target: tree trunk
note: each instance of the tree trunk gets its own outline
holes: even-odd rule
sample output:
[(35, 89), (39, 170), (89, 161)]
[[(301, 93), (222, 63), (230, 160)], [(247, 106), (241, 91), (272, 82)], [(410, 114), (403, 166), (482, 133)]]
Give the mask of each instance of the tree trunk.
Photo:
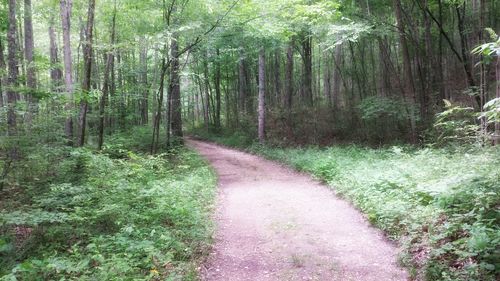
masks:
[(50, 71), (51, 83), (52, 83), (51, 87), (53, 91), (59, 91), (59, 86), (60, 88), (62, 77), (62, 72), (59, 66), (57, 65), (59, 64), (58, 51), (55, 31), (53, 26), (52, 23), (49, 27), (50, 54), (50, 65), (51, 63)]
[(111, 88), (110, 81), (111, 72), (112, 68), (112, 63), (114, 59), (114, 50), (113, 50), (115, 42), (115, 34), (116, 12), (116, 7), (115, 7), (112, 19), (111, 35), (110, 38), (111, 48), (107, 54), (107, 59), (105, 69), (103, 86), (102, 91), (102, 96), (100, 101), (99, 112), (99, 127), (98, 132), (99, 130), (98, 141), (98, 150), (101, 150), (103, 145), (104, 139), (104, 131), (105, 111), (105, 107), (107, 103), (107, 98)]
[(146, 125), (148, 122), (148, 97), (149, 91), (147, 75), (148, 70), (147, 63), (147, 56), (148, 48), (144, 38), (142, 38), (141, 49), (139, 56), (141, 70), (140, 75), (140, 79), (142, 87), (142, 97), (140, 105), (141, 117), (141, 125)]
[(4, 54), (4, 49), (2, 40), (0, 37), (0, 107), (4, 107), (4, 91), (7, 85), (7, 80), (6, 75), (7, 71), (6, 66)]
[(281, 87), (282, 89), (281, 82), (280, 74), (281, 68), (280, 64), (281, 48), (277, 48), (275, 51), (274, 62), (275, 69), (274, 70), (274, 86), (275, 94), (274, 103), (275, 107), (278, 104), (281, 97)]
[(71, 145), (73, 141), (73, 120), (71, 112), (73, 108), (73, 102), (72, 65), (71, 42), (71, 36), (70, 31), (71, 21), (72, 0), (60, 0), (60, 8), (63, 37), (64, 70), (64, 74), (65, 88), (67, 96), (67, 101), (65, 105), (65, 110), (70, 112), (65, 122), (65, 134), (69, 144)]
[(154, 119), (153, 130), (153, 135), (151, 147), (151, 154), (152, 154), (156, 153), (157, 149), (158, 139), (159, 141), (159, 135), (161, 116), (162, 107), (164, 96), (164, 82), (166, 74), (167, 69), (167, 65), (164, 56), (162, 59), (160, 79), (160, 84), (158, 92), (158, 97), (157, 108)]
[[(7, 104), (8, 108), (7, 115), (7, 132), (8, 136), (15, 136), (17, 133), (17, 119), (15, 106), (17, 101), (16, 90), (18, 86), (18, 64), (17, 55), (18, 49), (16, 41), (17, 32), (16, 21), (16, 0), (9, 0), (8, 5), (9, 9), (8, 30), (7, 36), (8, 48), (8, 72), (7, 95)], [(9, 156), (12, 160), (16, 158), (15, 146), (10, 152)]]
[(265, 51), (262, 47), (259, 53), (258, 72), (258, 83), (259, 81), (258, 90), (259, 93), (258, 98), (258, 138), (260, 143), (263, 144), (265, 140)]
[(287, 50), (285, 72), (285, 84), (284, 88), (285, 92), (284, 97), (284, 103), (285, 107), (289, 110), (291, 110), (292, 105), (293, 89), (293, 51), (294, 44), (293, 40), (291, 40), (288, 45)]
[(216, 51), (217, 56), (216, 60), (216, 65), (214, 81), (216, 99), (215, 120), (215, 127), (218, 132), (221, 128), (221, 87), (220, 83), (221, 78), (220, 57), (220, 53), (218, 48)]
[(334, 57), (334, 62), (335, 66), (333, 72), (333, 91), (332, 96), (333, 106), (336, 113), (339, 108), (344, 108), (344, 100), (342, 95), (340, 91), (341, 87), (341, 76), (340, 69), (339, 65), (342, 58), (342, 46), (338, 44), (335, 48)]
[[(404, 92), (405, 99), (408, 95), (412, 96), (414, 104), (416, 100), (415, 89), (412, 72), (410, 58), (407, 41), (406, 39), (405, 28), (403, 21), (402, 9), (400, 0), (393, 0), (398, 29), (401, 48), (403, 59), (403, 63), (405, 82)], [(416, 122), (412, 106), (409, 110), (409, 115), (411, 131), (411, 141), (416, 143)]]
[(34, 114), (37, 109), (36, 100), (34, 93), (36, 89), (36, 81), (34, 59), (34, 45), (33, 34), (32, 13), (32, 9), (31, 0), (24, 0), (24, 45), (25, 57), (27, 65), (26, 70), (26, 85), (30, 94), (27, 96), (28, 104), (27, 122), (30, 126)]
[(239, 92), (239, 109), (241, 113), (247, 112), (246, 111), (247, 90), (246, 79), (245, 70), (243, 49), (241, 49), (240, 52), (240, 57), (238, 63), (238, 70)]
[(307, 33), (303, 39), (302, 46), (304, 68), (303, 85), (303, 100), (305, 104), (311, 106), (313, 105), (312, 86), (312, 39), (311, 34)]
[[(496, 69), (496, 98), (499, 99), (500, 99), (500, 56), (497, 56)], [(500, 121), (499, 123), (497, 119), (497, 122), (495, 122), (495, 130), (494, 143), (495, 145), (499, 145), (500, 143)]]
[(86, 121), (86, 117), (88, 108), (88, 103), (85, 98), (90, 90), (91, 85), (92, 63), (92, 51), (93, 29), (95, 9), (95, 0), (89, 0), (88, 13), (88, 17), (86, 31), (86, 41), (84, 45), (84, 68), (82, 85), (81, 87), (84, 98), (80, 104), (79, 129), (79, 133), (78, 146), (83, 146), (85, 142)]
[(171, 95), (171, 126), (172, 134), (175, 139), (175, 144), (183, 144), (182, 119), (182, 114), (180, 90), (180, 79), (179, 74), (180, 70), (179, 57), (179, 49), (177, 40), (177, 36), (173, 36), (173, 39), (171, 43), (171, 60), (170, 87), (169, 95)]

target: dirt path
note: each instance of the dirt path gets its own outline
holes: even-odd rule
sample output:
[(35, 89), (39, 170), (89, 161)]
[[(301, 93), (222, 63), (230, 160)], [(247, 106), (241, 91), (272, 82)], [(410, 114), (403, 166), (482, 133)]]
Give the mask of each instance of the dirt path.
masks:
[(200, 141), (188, 140), (188, 144), (195, 148), (211, 162), (219, 177), (219, 188), (216, 237), (214, 249), (203, 271), (203, 280), (213, 281), (262, 280), (374, 280), (378, 281), (399, 280), (408, 280), (407, 273), (397, 265), (397, 249), (383, 237), (379, 231), (370, 226), (360, 213), (349, 204), (339, 199), (326, 187), (308, 177), (256, 156)]

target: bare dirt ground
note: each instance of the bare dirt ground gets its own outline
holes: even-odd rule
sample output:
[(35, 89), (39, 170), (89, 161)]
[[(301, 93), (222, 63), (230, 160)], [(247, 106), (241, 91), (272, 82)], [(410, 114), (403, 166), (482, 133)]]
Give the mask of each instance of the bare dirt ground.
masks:
[(216, 216), (217, 228), (213, 252), (202, 270), (202, 279), (207, 281), (268, 280), (375, 280), (379, 281), (398, 280), (408, 280), (408, 273), (397, 265), (397, 248), (384, 238), (383, 234), (369, 225), (362, 215), (348, 203), (336, 197), (330, 189), (307, 176), (293, 171), (280, 165), (256, 156), (204, 142), (188, 140), (188, 144), (198, 150), (212, 164), (219, 176), (219, 191)]

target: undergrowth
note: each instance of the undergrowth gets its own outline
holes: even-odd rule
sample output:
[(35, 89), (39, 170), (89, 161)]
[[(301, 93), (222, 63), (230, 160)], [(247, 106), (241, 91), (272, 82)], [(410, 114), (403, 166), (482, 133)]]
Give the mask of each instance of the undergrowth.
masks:
[[(16, 183), (12, 181), (2, 193), (0, 198), (0, 280), (197, 280), (197, 263), (206, 255), (209, 246), (212, 229), (209, 218), (214, 195), (215, 177), (212, 171), (200, 157), (189, 149), (181, 148), (153, 156), (143, 154), (140, 138), (129, 137), (131, 132), (113, 136), (101, 153), (87, 148), (48, 147), (36, 149), (22, 163), (32, 171), (30, 178), (18, 178)], [(137, 131), (133, 135), (140, 135), (141, 128)]]
[(352, 145), (328, 147), (281, 148), (254, 144), (248, 145), (249, 140), (238, 134), (229, 137), (204, 135), (203, 137), (229, 146), (242, 148), (270, 159), (279, 161), (309, 173), (332, 186), (337, 194), (346, 198), (362, 211), (370, 222), (385, 231), (390, 238), (398, 242), (404, 250), (400, 260), (410, 268), (410, 273), (415, 279), (436, 280), (499, 280), (500, 270), (500, 150), (495, 148), (469, 149), (449, 149), (398, 147), (375, 149), (361, 147)]

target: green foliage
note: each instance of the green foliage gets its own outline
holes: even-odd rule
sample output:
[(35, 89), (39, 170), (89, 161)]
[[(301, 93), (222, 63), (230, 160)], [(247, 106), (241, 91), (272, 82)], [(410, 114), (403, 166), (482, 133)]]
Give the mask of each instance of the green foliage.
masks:
[(496, 98), (491, 100), (484, 105), (484, 111), (480, 116), (479, 118), (485, 118), (486, 122), (489, 124), (495, 123), (496, 122), (500, 122), (500, 98)]
[(450, 143), (467, 144), (475, 143), (480, 140), (479, 137), (479, 127), (476, 120), (476, 114), (473, 108), (469, 107), (453, 106), (450, 101), (445, 100), (446, 108), (443, 112), (437, 114), (434, 125), (435, 135), (435, 143), (438, 145), (442, 145)]
[[(212, 231), (208, 217), (212, 209), (215, 181), (214, 174), (194, 152), (183, 148), (155, 156), (140, 154), (128, 149), (139, 146), (135, 139), (127, 141), (124, 136), (116, 135), (102, 154), (86, 149), (73, 149), (50, 168), (54, 174), (51, 181), (36, 184), (40, 190), (30, 192), (30, 201), (8, 203), (20, 197), (7, 198), (0, 201), (0, 276), (0, 280), (32, 280), (62, 278), (84, 280), (113, 280), (126, 278), (137, 280), (192, 280), (196, 275), (195, 262), (207, 252)], [(35, 178), (40, 171), (34, 161), (28, 168), (33, 170)], [(4, 192), (10, 194), (15, 191), (12, 187)], [(137, 128), (135, 132), (141, 132), (143, 128)]]
[(383, 97), (369, 97), (360, 102), (359, 108), (361, 111), (361, 116), (363, 120), (373, 120), (385, 118), (389, 118), (397, 122), (403, 122), (407, 120), (411, 117), (409, 112), (414, 112), (415, 116), (412, 118), (418, 118), (417, 114), (415, 114), (418, 111), (411, 105), (407, 105), (401, 101)]

